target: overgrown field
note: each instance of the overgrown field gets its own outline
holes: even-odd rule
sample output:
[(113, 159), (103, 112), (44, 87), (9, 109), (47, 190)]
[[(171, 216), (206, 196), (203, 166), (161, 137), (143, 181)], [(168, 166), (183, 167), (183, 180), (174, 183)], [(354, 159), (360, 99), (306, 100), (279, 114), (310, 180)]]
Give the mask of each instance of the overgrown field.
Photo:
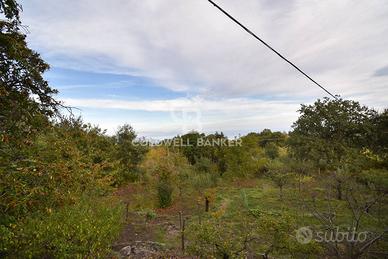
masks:
[[(333, 194), (327, 191), (329, 182), (323, 174), (322, 178), (315, 180), (311, 179), (300, 186), (296, 180), (284, 186), (282, 198), (279, 189), (270, 179), (257, 178), (221, 181), (203, 193), (190, 189), (179, 196), (174, 197), (174, 201), (169, 208), (158, 209), (158, 202), (157, 193), (147, 192), (145, 186), (140, 184), (132, 184), (121, 190), (119, 197), (129, 204), (129, 217), (126, 222), (127, 228), (123, 231), (115, 249), (119, 253), (120, 249), (137, 241), (152, 241), (163, 245), (157, 254), (164, 256), (197, 256), (207, 258), (240, 258), (261, 256), (266, 258), (322, 258), (329, 255), (336, 257), (331, 246), (335, 244), (334, 240), (336, 232), (348, 232), (355, 220), (352, 208), (355, 204), (349, 204), (349, 200), (337, 200)], [(383, 226), (387, 226), (388, 222), (388, 206), (382, 206), (362, 216), (358, 232), (366, 231), (370, 234), (374, 232), (379, 233)], [(326, 231), (325, 237), (328, 241), (313, 240), (306, 244), (298, 241), (297, 230), (303, 227), (308, 227), (315, 232)], [(366, 253), (362, 257), (375, 258), (381, 258), (387, 249), (387, 240), (382, 240)], [(338, 247), (343, 259), (349, 252), (346, 242), (339, 242)], [(180, 219), (181, 212), (185, 221), (184, 238), (184, 251), (182, 247), (182, 231)], [(209, 208), (206, 212), (206, 195), (209, 199)], [(326, 223), (325, 218), (332, 218), (333, 224)], [(387, 203), (386, 197), (382, 202)]]
[(0, 173), (0, 258), (117, 258), (121, 257), (148, 258), (177, 258), (181, 257), (216, 258), (388, 258), (388, 135), (388, 110), (378, 111), (351, 100), (323, 98), (309, 105), (301, 105), (299, 118), (295, 121), (290, 132), (271, 131), (258, 126), (255, 131), (235, 138), (219, 132), (212, 133), (190, 132), (153, 143), (146, 142), (145, 136), (139, 137), (130, 125), (124, 123), (112, 136), (97, 126), (92, 126), (73, 114), (73, 110), (56, 99), (57, 90), (51, 88), (42, 75), (50, 68), (39, 54), (27, 46), (26, 31), (20, 20), (21, 6), (14, 0), (0, 0)]

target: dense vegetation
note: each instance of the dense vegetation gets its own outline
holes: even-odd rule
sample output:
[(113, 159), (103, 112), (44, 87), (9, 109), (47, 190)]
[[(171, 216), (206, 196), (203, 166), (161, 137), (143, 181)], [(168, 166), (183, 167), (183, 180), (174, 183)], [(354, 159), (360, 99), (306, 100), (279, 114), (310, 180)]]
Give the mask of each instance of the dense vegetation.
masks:
[[(388, 191), (388, 110), (379, 112), (349, 100), (324, 98), (310, 105), (301, 105), (299, 117), (290, 133), (272, 131), (268, 129), (230, 140), (221, 133), (208, 134), (193, 132), (167, 140), (156, 146), (143, 144), (130, 125), (121, 126), (114, 136), (71, 115), (71, 110), (55, 100), (55, 92), (41, 76), (49, 67), (36, 52), (27, 47), (19, 16), (20, 6), (13, 0), (0, 0), (0, 11), (6, 19), (0, 22), (0, 212), (0, 257), (21, 258), (63, 258), (98, 258), (113, 255), (111, 249), (124, 224), (130, 222), (129, 211), (152, 220), (162, 211), (177, 207), (186, 219), (185, 237), (188, 245), (185, 252), (192, 256), (230, 258), (250, 256), (275, 257), (312, 258), (329, 256), (341, 258), (384, 257), (387, 251), (388, 211), (386, 195)], [(317, 231), (333, 231), (338, 227), (347, 233), (367, 231), (367, 238), (362, 242), (299, 242), (295, 235), (296, 229), (308, 226)], [(180, 246), (178, 237), (172, 237), (162, 233), (160, 239), (168, 244), (171, 251)], [(119, 195), (114, 192), (126, 187), (137, 188), (135, 193)], [(123, 199), (128, 205), (126, 213)]]

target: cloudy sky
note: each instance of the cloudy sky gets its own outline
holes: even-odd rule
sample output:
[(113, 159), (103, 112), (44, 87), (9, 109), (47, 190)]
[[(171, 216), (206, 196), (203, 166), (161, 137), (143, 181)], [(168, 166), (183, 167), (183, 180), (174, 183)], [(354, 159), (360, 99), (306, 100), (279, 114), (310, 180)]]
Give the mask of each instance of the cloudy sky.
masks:
[[(301, 103), (310, 103), (325, 96), (324, 92), (309, 81), (228, 19), (205, 0), (24, 0), (22, 22), (28, 26), (30, 47), (40, 52), (45, 60), (51, 64), (51, 70), (45, 75), (51, 85), (60, 91), (59, 98), (69, 105), (79, 108), (85, 121), (97, 124), (113, 133), (120, 124), (129, 123), (143, 136), (156, 138), (176, 135), (193, 129), (207, 132), (222, 131), (231, 136), (268, 128), (287, 131), (298, 116), (297, 109)], [(388, 105), (388, 0), (279, 0), (214, 0), (332, 92), (357, 101), (380, 110)]]

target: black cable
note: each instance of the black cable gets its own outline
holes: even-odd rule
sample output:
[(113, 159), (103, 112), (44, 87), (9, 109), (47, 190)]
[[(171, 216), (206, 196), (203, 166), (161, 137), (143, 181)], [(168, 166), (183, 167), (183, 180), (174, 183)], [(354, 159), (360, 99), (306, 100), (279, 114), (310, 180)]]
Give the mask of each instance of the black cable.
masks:
[(323, 90), (328, 94), (335, 99), (337, 99), (337, 97), (330, 92), (313, 79), (307, 74), (289, 60), (286, 58), (273, 48), (267, 43), (256, 35), (256, 34), (251, 31), (232, 16), (215, 3), (211, 0), (207, 0), (228, 17), (236, 23), (255, 38), (258, 40), (268, 48), (278, 55), (278, 56), (284, 60), (292, 66), (306, 77)]

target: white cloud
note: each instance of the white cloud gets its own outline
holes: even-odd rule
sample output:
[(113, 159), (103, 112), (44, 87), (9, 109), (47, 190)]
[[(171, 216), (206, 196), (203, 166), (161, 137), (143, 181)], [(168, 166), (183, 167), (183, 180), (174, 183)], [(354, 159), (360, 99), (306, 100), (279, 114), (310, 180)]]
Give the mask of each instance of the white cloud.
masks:
[[(54, 65), (87, 70), (121, 73), (144, 76), (167, 88), (177, 91), (187, 91), (195, 95), (208, 97), (226, 104), (217, 109), (219, 114), (239, 105), (246, 105), (246, 109), (256, 109), (256, 104), (239, 103), (238, 99), (250, 96), (265, 96), (280, 97), (285, 100), (311, 101), (326, 94), (225, 17), (205, 0), (113, 0), (109, 1), (95, 0), (30, 0), (24, 2), (23, 20), (31, 32), (29, 39), (32, 46), (42, 51), (45, 57), (56, 62)], [(288, 0), (249, 0), (243, 1), (217, 0), (217, 2), (278, 50), (305, 70), (315, 79), (334, 93), (362, 101), (368, 105), (380, 107), (387, 106), (388, 100), (387, 76), (375, 77), (375, 73), (388, 65), (388, 1), (384, 0), (328, 0), (322, 1)], [(146, 110), (168, 110), (171, 103), (166, 101), (136, 103), (111, 100), (82, 100), (90, 105), (131, 109), (140, 105)], [(179, 107), (190, 108), (192, 104), (188, 101), (174, 100), (173, 104)], [(275, 111), (288, 112), (288, 103)], [(206, 105), (212, 108), (215, 103), (207, 101)]]
[[(116, 69), (120, 68), (120, 72), (136, 70), (138, 74), (149, 77), (162, 83), (165, 87), (178, 90), (202, 91), (216, 95), (230, 95), (245, 96), (253, 94), (287, 94), (318, 97), (324, 94), (270, 51), (261, 46), (247, 34), (220, 13), (206, 1), (190, 0), (162, 0), (125, 1), (121, 0), (105, 1), (86, 0), (76, 1), (55, 1), (31, 0), (26, 4), (24, 20), (30, 27), (32, 43), (45, 50), (46, 55), (65, 55), (79, 61), (95, 69), (106, 69), (106, 65), (100, 60), (84, 58), (88, 56), (103, 56), (116, 63)], [(366, 87), (359, 84), (361, 80), (368, 78), (378, 69), (387, 65), (388, 46), (388, 2), (384, 0), (356, 1), (347, 0), (309, 1), (300, 0), (284, 1), (264, 1), (248, 0), (243, 3), (230, 0), (217, 1), (279, 50), (298, 64), (335, 93), (351, 93)], [(369, 85), (370, 91), (374, 91), (374, 85)]]

